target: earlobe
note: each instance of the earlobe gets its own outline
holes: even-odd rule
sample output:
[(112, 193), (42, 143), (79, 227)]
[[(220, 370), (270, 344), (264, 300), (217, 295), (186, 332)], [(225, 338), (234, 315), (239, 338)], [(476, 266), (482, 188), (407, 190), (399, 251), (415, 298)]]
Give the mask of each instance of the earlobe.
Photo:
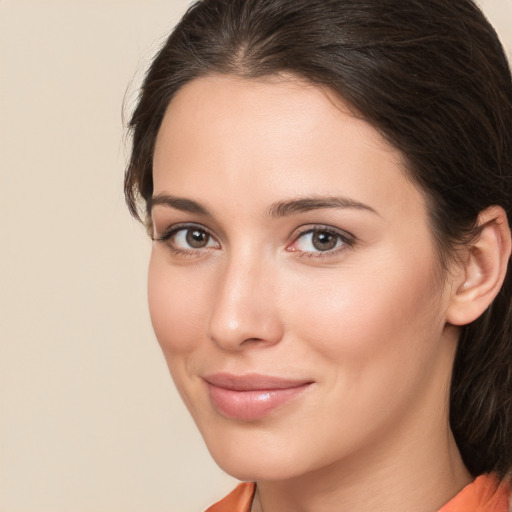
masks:
[(511, 252), (511, 234), (505, 211), (500, 206), (492, 206), (481, 212), (477, 220), (481, 230), (477, 239), (468, 246), (465, 260), (459, 267), (458, 277), (454, 283), (452, 295), (448, 306), (446, 319), (448, 323), (459, 326), (469, 324), (481, 315), (492, 302), (500, 290), (506, 274)]

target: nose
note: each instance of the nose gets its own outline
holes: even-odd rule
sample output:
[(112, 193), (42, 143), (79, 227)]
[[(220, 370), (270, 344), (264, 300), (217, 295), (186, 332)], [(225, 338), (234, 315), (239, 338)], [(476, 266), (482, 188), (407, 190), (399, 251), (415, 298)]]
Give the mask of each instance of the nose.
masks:
[(276, 289), (274, 275), (271, 267), (250, 257), (241, 257), (227, 262), (223, 272), (221, 273), (209, 323), (210, 337), (214, 343), (225, 350), (241, 350), (253, 346), (264, 347), (273, 345), (281, 340), (283, 333), (283, 326), (276, 305)]

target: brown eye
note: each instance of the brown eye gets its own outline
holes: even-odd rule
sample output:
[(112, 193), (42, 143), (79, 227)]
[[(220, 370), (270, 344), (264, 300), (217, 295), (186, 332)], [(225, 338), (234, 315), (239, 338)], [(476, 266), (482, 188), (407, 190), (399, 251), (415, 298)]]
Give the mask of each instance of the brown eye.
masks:
[(334, 254), (345, 246), (349, 246), (353, 245), (353, 240), (349, 235), (337, 230), (320, 227), (303, 232), (297, 236), (296, 240), (288, 249), (292, 251), (300, 251), (301, 253), (313, 255), (320, 255), (321, 253)]
[(154, 240), (164, 243), (170, 248), (179, 252), (196, 252), (198, 255), (202, 249), (219, 249), (220, 245), (207, 230), (197, 226), (171, 228), (168, 232), (161, 237)]
[(189, 247), (196, 249), (207, 247), (210, 239), (210, 235), (204, 231), (199, 229), (187, 229), (185, 239)]
[(323, 231), (313, 232), (311, 241), (312, 245), (316, 250), (321, 251), (326, 251), (334, 249), (337, 245), (339, 240), (339, 236), (333, 234), (328, 232)]

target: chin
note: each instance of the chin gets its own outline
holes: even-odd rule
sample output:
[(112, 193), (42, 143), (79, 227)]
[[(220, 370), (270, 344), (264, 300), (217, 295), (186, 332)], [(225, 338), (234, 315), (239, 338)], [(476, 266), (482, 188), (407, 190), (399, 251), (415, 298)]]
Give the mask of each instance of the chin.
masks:
[(229, 475), (241, 481), (278, 481), (287, 480), (299, 476), (304, 473), (296, 466), (291, 466), (283, 462), (276, 464), (275, 461), (261, 460), (251, 460), (247, 457), (233, 457), (229, 458), (222, 456), (214, 459), (218, 466)]
[(271, 429), (267, 430), (249, 429), (241, 436), (228, 430), (217, 434), (210, 431), (204, 437), (208, 449), (216, 464), (224, 471), (235, 478), (242, 481), (279, 481), (291, 479), (314, 470), (315, 466), (307, 447), (298, 448), (291, 440), (287, 441), (279, 435), (272, 435)]

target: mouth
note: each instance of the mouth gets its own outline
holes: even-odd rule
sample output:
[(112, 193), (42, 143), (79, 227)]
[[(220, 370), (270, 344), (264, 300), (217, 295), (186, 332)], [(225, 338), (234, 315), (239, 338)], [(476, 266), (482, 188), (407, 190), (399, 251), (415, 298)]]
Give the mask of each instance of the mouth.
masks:
[(256, 374), (236, 375), (220, 373), (207, 376), (203, 378), (208, 387), (210, 401), (216, 411), (228, 418), (249, 421), (261, 419), (276, 409), (297, 398), (301, 395), (312, 385), (314, 381), (304, 380), (293, 380)]

